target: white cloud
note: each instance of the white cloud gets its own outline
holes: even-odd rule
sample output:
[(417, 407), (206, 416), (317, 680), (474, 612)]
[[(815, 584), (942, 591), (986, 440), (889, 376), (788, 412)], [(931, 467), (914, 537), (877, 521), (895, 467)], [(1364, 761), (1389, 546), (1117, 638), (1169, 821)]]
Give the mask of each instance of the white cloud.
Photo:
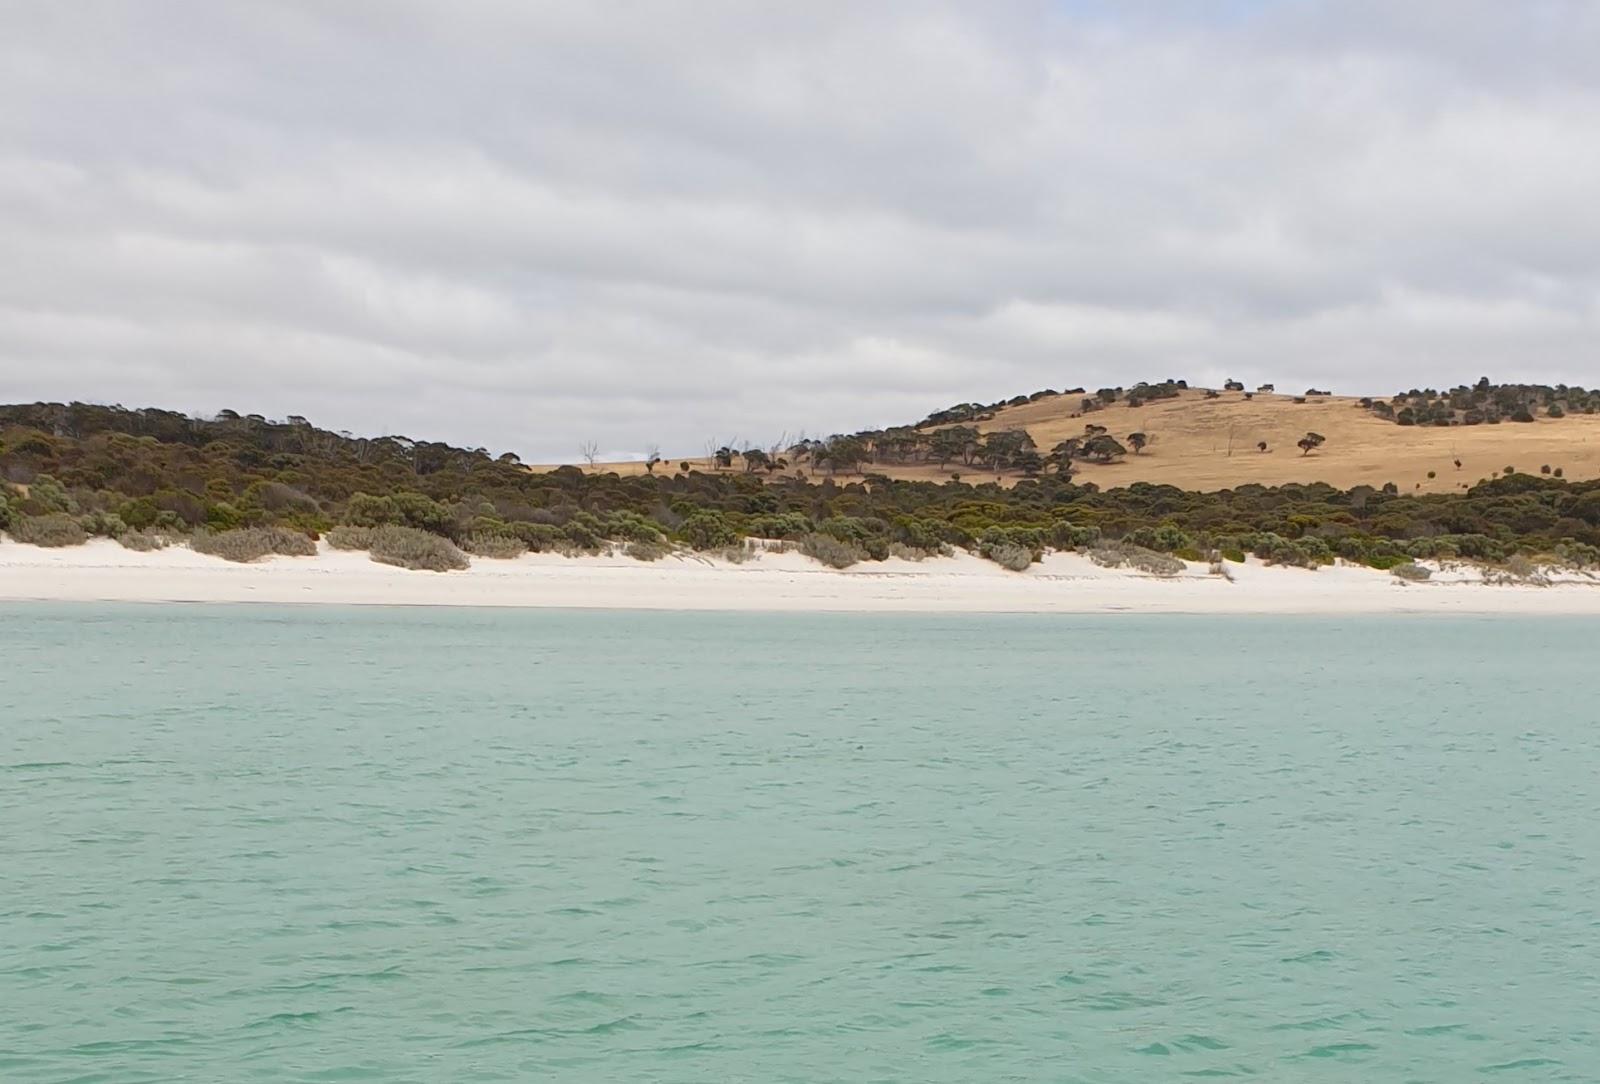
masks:
[(1043, 2), (748, 5), (719, 0), (629, 6), (491, 0), (257, 4), (171, 0), (141, 6), (0, 3), (0, 246), (0, 400), (60, 398), (305, 415), (336, 428), (385, 429), (570, 459), (580, 442), (691, 453), (713, 435), (753, 438), (909, 421), (955, 400), (1164, 377), (1264, 380), (1368, 392), (1496, 375), (1592, 382), (1600, 311), (1600, 143), (1599, 14), (1583, 0), (1173, 4)]

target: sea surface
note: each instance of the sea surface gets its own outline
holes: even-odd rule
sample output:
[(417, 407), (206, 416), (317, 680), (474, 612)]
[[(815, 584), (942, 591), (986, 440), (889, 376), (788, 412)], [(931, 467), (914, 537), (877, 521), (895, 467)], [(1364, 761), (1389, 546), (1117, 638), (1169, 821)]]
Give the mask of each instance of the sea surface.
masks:
[(1600, 1081), (1600, 623), (1594, 620), (768, 615), (168, 606), (0, 605), (0, 1081), (1175, 1081), (1207, 1077), (1336, 1082)]

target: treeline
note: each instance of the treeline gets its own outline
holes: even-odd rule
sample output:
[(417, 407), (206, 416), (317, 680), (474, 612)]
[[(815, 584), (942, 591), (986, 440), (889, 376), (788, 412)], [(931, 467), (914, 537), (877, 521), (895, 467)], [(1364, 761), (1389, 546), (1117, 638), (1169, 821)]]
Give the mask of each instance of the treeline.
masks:
[[(1463, 558), (1496, 563), (1520, 554), (1550, 554), (1571, 565), (1600, 565), (1600, 484), (1510, 473), (1452, 494), (1402, 495), (1394, 485), (1342, 490), (1327, 485), (1245, 486), (1207, 494), (1142, 483), (1105, 491), (1050, 472), (1006, 488), (994, 483), (899, 481), (869, 473), (858, 479), (762, 479), (757, 473), (684, 470), (626, 477), (565, 467), (546, 473), (529, 473), (510, 456), (395, 438), (364, 440), (318, 429), (299, 419), (278, 423), (233, 414), (201, 421), (170, 413), (73, 404), (0, 408), (0, 525), (18, 539), (76, 541), (83, 537), (283, 529), (314, 538), (337, 528), (352, 546), (387, 527), (421, 532), (485, 556), (512, 556), (527, 549), (579, 553), (615, 546), (649, 559), (677, 547), (726, 552), (746, 538), (787, 539), (833, 564), (967, 548), (1010, 564), (1019, 552), (1092, 548), (1112, 541), (1191, 559), (1252, 554), (1276, 562), (1312, 566), (1338, 557), (1387, 568), (1413, 558)], [(281, 535), (258, 544), (279, 547)]]
[(1572, 413), (1593, 414), (1600, 412), (1600, 391), (1565, 385), (1494, 384), (1484, 377), (1472, 385), (1459, 385), (1445, 391), (1428, 388), (1400, 392), (1388, 400), (1361, 398), (1360, 404), (1380, 417), (1403, 426), (1423, 425), (1440, 426), (1498, 424), (1502, 422), (1532, 423), (1539, 415), (1557, 420)]

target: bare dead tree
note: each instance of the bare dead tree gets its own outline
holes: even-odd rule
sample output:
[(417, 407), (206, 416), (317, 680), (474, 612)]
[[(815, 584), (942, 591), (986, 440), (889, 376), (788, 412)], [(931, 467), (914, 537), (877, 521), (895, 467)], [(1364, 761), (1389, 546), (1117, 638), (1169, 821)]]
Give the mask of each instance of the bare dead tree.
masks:
[(593, 468), (596, 464), (599, 452), (598, 443), (592, 440), (581, 442), (579, 450), (581, 456), (590, 468)]

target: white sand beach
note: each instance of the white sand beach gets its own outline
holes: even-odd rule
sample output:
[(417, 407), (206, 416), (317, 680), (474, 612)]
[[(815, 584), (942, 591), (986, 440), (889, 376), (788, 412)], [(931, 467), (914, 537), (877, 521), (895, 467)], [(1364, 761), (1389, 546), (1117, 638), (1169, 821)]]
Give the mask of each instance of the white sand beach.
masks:
[(140, 554), (101, 538), (78, 547), (47, 549), (7, 541), (0, 545), (0, 600), (362, 604), (753, 611), (1161, 613), (1409, 613), (1600, 614), (1600, 577), (1582, 573), (1551, 573), (1549, 586), (1485, 584), (1475, 568), (1443, 568), (1427, 583), (1406, 583), (1386, 573), (1344, 564), (1312, 571), (1250, 563), (1227, 565), (1232, 580), (1210, 574), (1207, 565), (1190, 564), (1183, 575), (1164, 578), (1098, 566), (1078, 554), (1052, 554), (1020, 574), (967, 554), (919, 562), (893, 559), (834, 572), (794, 552), (768, 553), (738, 565), (684, 554), (648, 564), (624, 557), (566, 557), (534, 553), (512, 561), (475, 558), (468, 571), (445, 573), (411, 571), (372, 562), (365, 553), (322, 549), (316, 557), (274, 557), (252, 564), (231, 563), (180, 547)]

